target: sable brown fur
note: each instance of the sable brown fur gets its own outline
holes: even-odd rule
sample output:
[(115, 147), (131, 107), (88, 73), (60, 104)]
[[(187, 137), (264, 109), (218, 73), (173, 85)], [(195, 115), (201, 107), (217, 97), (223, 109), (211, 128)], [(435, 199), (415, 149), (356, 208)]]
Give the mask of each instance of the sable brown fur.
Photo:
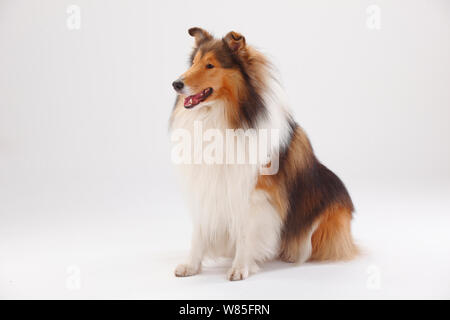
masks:
[[(255, 128), (257, 122), (268, 115), (265, 108), (265, 104), (260, 93), (265, 89), (263, 66), (267, 66), (268, 63), (264, 56), (245, 44), (245, 38), (241, 35), (235, 32), (230, 32), (221, 40), (215, 39), (205, 31), (199, 28), (191, 28), (188, 32), (196, 38), (196, 45), (193, 50), (190, 57), (191, 69), (197, 60), (205, 60), (205, 57), (212, 56), (215, 61), (224, 69), (227, 74), (221, 75), (221, 87), (222, 91), (217, 94), (216, 97), (228, 102), (226, 117), (230, 128)], [(235, 71), (233, 76), (229, 75)]]
[(353, 242), (350, 231), (350, 223), (354, 207), (346, 188), (338, 177), (316, 159), (309, 141), (306, 135), (298, 125), (292, 123), (293, 131), (290, 143), (281, 156), (279, 173), (272, 176), (259, 176), (257, 187), (265, 190), (269, 193), (274, 204), (278, 208), (280, 215), (284, 222), (282, 233), (280, 255), (281, 259), (290, 262), (297, 262), (303, 241), (310, 241), (307, 236), (314, 224), (318, 226), (312, 236), (312, 251), (311, 260), (331, 260), (348, 259), (356, 255), (357, 249)]

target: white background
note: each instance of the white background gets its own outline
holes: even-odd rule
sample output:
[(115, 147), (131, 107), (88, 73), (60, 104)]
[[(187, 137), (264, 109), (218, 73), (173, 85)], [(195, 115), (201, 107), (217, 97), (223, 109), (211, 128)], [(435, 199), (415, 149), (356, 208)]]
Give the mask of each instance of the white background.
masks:
[[(0, 298), (287, 298), (450, 298), (450, 45), (450, 2), (445, 0), (383, 1), (162, 1), (0, 0)], [(278, 262), (264, 264), (262, 272), (243, 282), (229, 283), (224, 276), (230, 262), (208, 263), (201, 275), (183, 279), (173, 277), (173, 270), (188, 252), (191, 224), (171, 165), (167, 122), (175, 97), (171, 84), (185, 69), (193, 39), (187, 35), (187, 28), (198, 25), (221, 37), (232, 29), (245, 34), (247, 41), (269, 55), (279, 69), (296, 119), (309, 134), (319, 159), (344, 179), (357, 209), (353, 226), (355, 236), (365, 253), (353, 262), (294, 266)], [(71, 31), (67, 26), (67, 7), (73, 3), (81, 8), (81, 29)], [(381, 9), (381, 29), (367, 28), (367, 7), (375, 4)]]

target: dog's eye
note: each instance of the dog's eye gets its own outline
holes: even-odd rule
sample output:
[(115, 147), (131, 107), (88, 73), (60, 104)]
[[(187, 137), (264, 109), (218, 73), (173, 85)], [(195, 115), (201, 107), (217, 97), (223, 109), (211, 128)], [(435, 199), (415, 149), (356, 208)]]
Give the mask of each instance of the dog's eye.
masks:
[(214, 68), (214, 65), (210, 64), (207, 64), (206, 67), (207, 69), (211, 69)]

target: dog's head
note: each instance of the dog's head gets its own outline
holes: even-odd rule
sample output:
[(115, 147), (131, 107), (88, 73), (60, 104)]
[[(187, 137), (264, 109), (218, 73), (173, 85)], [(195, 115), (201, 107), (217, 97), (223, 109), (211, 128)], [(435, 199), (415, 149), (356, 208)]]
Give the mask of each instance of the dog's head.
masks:
[(245, 39), (241, 34), (231, 31), (223, 39), (216, 39), (206, 31), (200, 28), (195, 27), (188, 30), (189, 34), (195, 38), (195, 46), (191, 56), (191, 67), (175, 81), (171, 84), (184, 101), (184, 107), (189, 109), (201, 105), (206, 105), (214, 101), (221, 100), (226, 100), (232, 104), (238, 104), (248, 92), (242, 89), (245, 85), (247, 74), (246, 76), (245, 66), (248, 61), (248, 50)]

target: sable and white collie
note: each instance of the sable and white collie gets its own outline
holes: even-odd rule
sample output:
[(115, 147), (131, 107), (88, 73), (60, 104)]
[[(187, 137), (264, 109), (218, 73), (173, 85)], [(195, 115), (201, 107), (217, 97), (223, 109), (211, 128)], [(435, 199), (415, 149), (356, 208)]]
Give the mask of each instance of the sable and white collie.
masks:
[[(344, 185), (336, 175), (319, 162), (304, 131), (292, 118), (288, 110), (282, 89), (273, 74), (273, 69), (263, 54), (247, 44), (243, 35), (231, 31), (223, 39), (216, 39), (202, 28), (192, 28), (187, 32), (195, 38), (195, 45), (191, 56), (189, 69), (172, 84), (178, 95), (170, 120), (170, 130), (172, 134), (178, 130), (195, 135), (198, 128), (214, 130), (214, 134), (195, 142), (190, 140), (188, 153), (201, 160), (201, 154), (212, 137), (230, 130), (234, 131), (236, 140), (249, 138), (261, 129), (278, 130), (278, 143), (269, 144), (267, 161), (237, 163), (216, 161), (228, 156), (220, 150), (214, 150), (215, 162), (196, 161), (179, 165), (181, 174), (194, 222), (190, 254), (186, 262), (176, 267), (175, 275), (179, 277), (191, 276), (200, 272), (203, 257), (229, 257), (234, 260), (227, 276), (229, 280), (242, 280), (258, 270), (258, 263), (276, 258), (293, 263), (298, 262), (330, 260), (348, 260), (355, 256), (358, 250), (351, 236), (352, 201)], [(277, 171), (262, 175), (261, 169), (272, 165), (272, 161), (277, 163)], [(240, 146), (247, 157), (250, 153), (249, 144), (243, 142)], [(195, 147), (199, 142), (200, 148)]]

